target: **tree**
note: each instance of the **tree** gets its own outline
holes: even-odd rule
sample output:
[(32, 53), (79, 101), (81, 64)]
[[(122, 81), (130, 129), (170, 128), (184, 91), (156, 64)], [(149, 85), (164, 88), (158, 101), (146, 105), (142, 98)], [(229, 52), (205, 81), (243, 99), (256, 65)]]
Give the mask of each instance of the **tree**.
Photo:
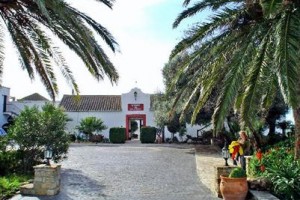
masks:
[[(300, 71), (299, 64), (300, 58), (299, 54), (300, 50), (300, 4), (299, 0), (283, 0), (267, 1), (247, 0), (243, 1), (217, 0), (204, 0), (197, 2), (180, 13), (172, 26), (177, 27), (183, 19), (190, 17), (206, 9), (210, 9), (215, 12), (207, 22), (193, 26), (185, 37), (176, 45), (171, 54), (171, 58), (183, 53), (188, 53), (189, 59), (180, 69), (181, 74), (193, 72), (192, 76), (184, 88), (177, 92), (178, 96), (182, 95), (191, 99), (197, 91), (201, 91), (194, 112), (193, 122), (196, 115), (205, 104), (214, 90), (219, 86), (218, 98), (212, 119), (215, 134), (222, 128), (225, 117), (232, 108), (240, 114), (240, 119), (244, 127), (249, 127), (253, 134), (257, 136), (253, 125), (258, 117), (258, 113), (262, 110), (268, 110), (274, 99), (279, 89), (287, 104), (293, 109), (295, 122), (295, 159), (300, 159)], [(188, 6), (192, 0), (185, 0), (183, 5)], [(190, 90), (190, 85), (195, 85), (193, 92), (185, 92)]]
[(52, 104), (46, 104), (42, 107), (42, 111), (39, 111), (38, 107), (31, 107), (33, 108), (26, 107), (15, 120), (15, 123), (9, 128), (8, 133), (8, 137), (12, 140), (16, 142), (22, 155), (23, 171), (27, 171), (32, 170), (32, 166), (37, 163), (41, 162), (43, 158), (43, 154), (46, 147), (50, 147), (53, 152), (53, 160), (57, 162), (62, 159), (65, 158), (68, 151), (69, 145), (69, 136), (65, 131), (66, 125), (68, 118), (61, 108), (57, 108)]
[(287, 129), (291, 129), (293, 125), (294, 124), (290, 121), (284, 121), (286, 120), (279, 122), (275, 125), (282, 130), (282, 135), (283, 137), (287, 137), (286, 132)]
[[(37, 73), (40, 77), (42, 82), (53, 101), (58, 93), (58, 87), (56, 77), (54, 71), (53, 64), (60, 68), (63, 75), (76, 93), (79, 94), (79, 89), (71, 70), (67, 64), (64, 58), (53, 40), (53, 36), (48, 35), (51, 32), (62, 41), (81, 58), (89, 71), (97, 80), (102, 80), (106, 74), (112, 83), (116, 83), (119, 77), (117, 71), (100, 45), (97, 43), (92, 30), (102, 37), (102, 38), (114, 53), (117, 50), (118, 44), (108, 30), (87, 15), (72, 7), (63, 0), (53, 0), (49, 1), (35, 0), (0, 0), (0, 76), (3, 71), (3, 61), (5, 56), (3, 52), (4, 44), (3, 36), (5, 32), (8, 32), (18, 53), (22, 69), (26, 70), (30, 78), (34, 79)], [(115, 0), (96, 0), (111, 8)]]
[(100, 132), (108, 128), (104, 125), (104, 123), (100, 118), (92, 117), (85, 117), (87, 118), (82, 119), (79, 126), (78, 126), (75, 128), (82, 132), (88, 136), (91, 136), (96, 130), (96, 132)]
[[(190, 77), (191, 79), (194, 73), (192, 69), (190, 72), (183, 75), (178, 74), (178, 70), (180, 70), (180, 66), (185, 64), (188, 59), (188, 54), (182, 54), (184, 55), (179, 55), (164, 66), (163, 71), (162, 69), (164, 84), (166, 89), (165, 98), (170, 105), (176, 105), (176, 112), (179, 113), (182, 111), (181, 122), (185, 121), (186, 123), (190, 123), (193, 111), (193, 106), (196, 102), (196, 100), (200, 92), (198, 91), (192, 99), (185, 98), (184, 96), (180, 96), (183, 98), (176, 98), (176, 93), (186, 86)], [(196, 124), (206, 124), (210, 122), (213, 111), (213, 108), (215, 104), (216, 98), (215, 100), (216, 95), (212, 95), (208, 102), (197, 114), (195, 121)], [(191, 105), (190, 108), (183, 111), (182, 109), (186, 101), (189, 101)], [(174, 85), (173, 81), (176, 76), (180, 76)], [(188, 89), (193, 90), (194, 86), (193, 85), (189, 85)]]

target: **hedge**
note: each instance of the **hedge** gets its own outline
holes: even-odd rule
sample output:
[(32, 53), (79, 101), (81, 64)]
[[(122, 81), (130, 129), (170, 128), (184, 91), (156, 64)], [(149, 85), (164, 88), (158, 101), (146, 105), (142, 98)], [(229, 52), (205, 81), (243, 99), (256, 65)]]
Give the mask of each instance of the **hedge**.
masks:
[(156, 138), (156, 128), (154, 127), (142, 127), (141, 130), (140, 137), (141, 143), (154, 143)]
[(125, 143), (126, 137), (126, 129), (124, 128), (116, 127), (112, 127), (114, 128), (110, 128), (109, 133), (109, 139), (111, 143)]

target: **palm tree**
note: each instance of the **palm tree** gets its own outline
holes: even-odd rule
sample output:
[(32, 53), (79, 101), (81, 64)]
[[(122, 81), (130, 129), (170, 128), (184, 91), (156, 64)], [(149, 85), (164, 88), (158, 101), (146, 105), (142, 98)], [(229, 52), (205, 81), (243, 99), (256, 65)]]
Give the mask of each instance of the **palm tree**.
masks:
[[(208, 22), (197, 24), (190, 29), (186, 37), (176, 45), (171, 54), (171, 59), (187, 51), (189, 55), (189, 61), (182, 65), (179, 74), (189, 73), (190, 69), (194, 71), (194, 76), (188, 80), (195, 85), (193, 92), (188, 86), (177, 92), (177, 97), (188, 97), (192, 100), (197, 91), (201, 92), (194, 110), (193, 121), (199, 111), (205, 104), (213, 91), (219, 88), (217, 104), (213, 116), (213, 122), (216, 134), (222, 128), (225, 117), (232, 108), (239, 114), (243, 125), (249, 127), (256, 136), (254, 124), (262, 110), (266, 112), (272, 103), (279, 89), (286, 103), (293, 109), (296, 129), (295, 150), (295, 159), (300, 159), (300, 65), (300, 42), (300, 0), (266, 0), (262, 1), (254, 0), (241, 1), (237, 0), (202, 0), (187, 8), (178, 16), (173, 25), (176, 28), (182, 20), (206, 9), (214, 11)], [(185, 0), (183, 5), (188, 6), (192, 0)], [(187, 100), (186, 110), (190, 105)]]
[(83, 119), (82, 119), (80, 123), (76, 128), (77, 129), (81, 132), (85, 134), (86, 134), (87, 137), (89, 137), (93, 135), (93, 132), (100, 132), (106, 129), (108, 129), (107, 128), (102, 120), (102, 119), (94, 117), (87, 117)]
[[(112, 83), (117, 83), (119, 77), (115, 68), (102, 48), (96, 41), (92, 32), (93, 29), (103, 39), (113, 52), (117, 50), (118, 44), (108, 30), (87, 15), (72, 7), (62, 0), (53, 0), (49, 1), (37, 0), (0, 0), (0, 76), (3, 72), (4, 48), (4, 43), (3, 36), (6, 31), (10, 35), (18, 53), (20, 62), (23, 70), (26, 70), (31, 79), (35, 79), (35, 72), (39, 75), (43, 84), (47, 90), (51, 98), (54, 100), (58, 93), (58, 87), (56, 77), (54, 72), (53, 63), (60, 68), (63, 75), (70, 84), (73, 90), (78, 94), (79, 90), (72, 72), (63, 57), (61, 53), (54, 43), (53, 36), (48, 36), (51, 32), (62, 41), (82, 59), (91, 74), (98, 80), (102, 80), (106, 74)], [(114, 0), (96, 0), (111, 8)]]

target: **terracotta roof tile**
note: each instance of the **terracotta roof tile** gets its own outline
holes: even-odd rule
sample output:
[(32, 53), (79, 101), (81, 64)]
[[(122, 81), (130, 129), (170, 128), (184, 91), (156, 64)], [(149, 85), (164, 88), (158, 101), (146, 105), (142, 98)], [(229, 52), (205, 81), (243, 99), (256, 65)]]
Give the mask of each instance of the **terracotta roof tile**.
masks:
[(60, 106), (64, 107), (65, 110), (71, 112), (78, 112), (97, 111), (121, 111), (121, 96), (119, 95), (82, 95), (78, 96), (74, 95), (64, 95), (60, 103)]

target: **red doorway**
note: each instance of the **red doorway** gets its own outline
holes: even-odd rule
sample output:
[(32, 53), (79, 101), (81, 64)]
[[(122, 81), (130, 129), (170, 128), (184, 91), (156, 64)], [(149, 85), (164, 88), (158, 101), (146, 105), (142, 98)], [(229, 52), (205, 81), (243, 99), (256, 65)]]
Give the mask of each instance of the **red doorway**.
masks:
[(126, 115), (126, 138), (128, 141), (129, 137), (129, 126), (130, 120), (141, 120), (141, 126), (146, 126), (146, 115), (144, 114), (133, 114), (129, 115)]

